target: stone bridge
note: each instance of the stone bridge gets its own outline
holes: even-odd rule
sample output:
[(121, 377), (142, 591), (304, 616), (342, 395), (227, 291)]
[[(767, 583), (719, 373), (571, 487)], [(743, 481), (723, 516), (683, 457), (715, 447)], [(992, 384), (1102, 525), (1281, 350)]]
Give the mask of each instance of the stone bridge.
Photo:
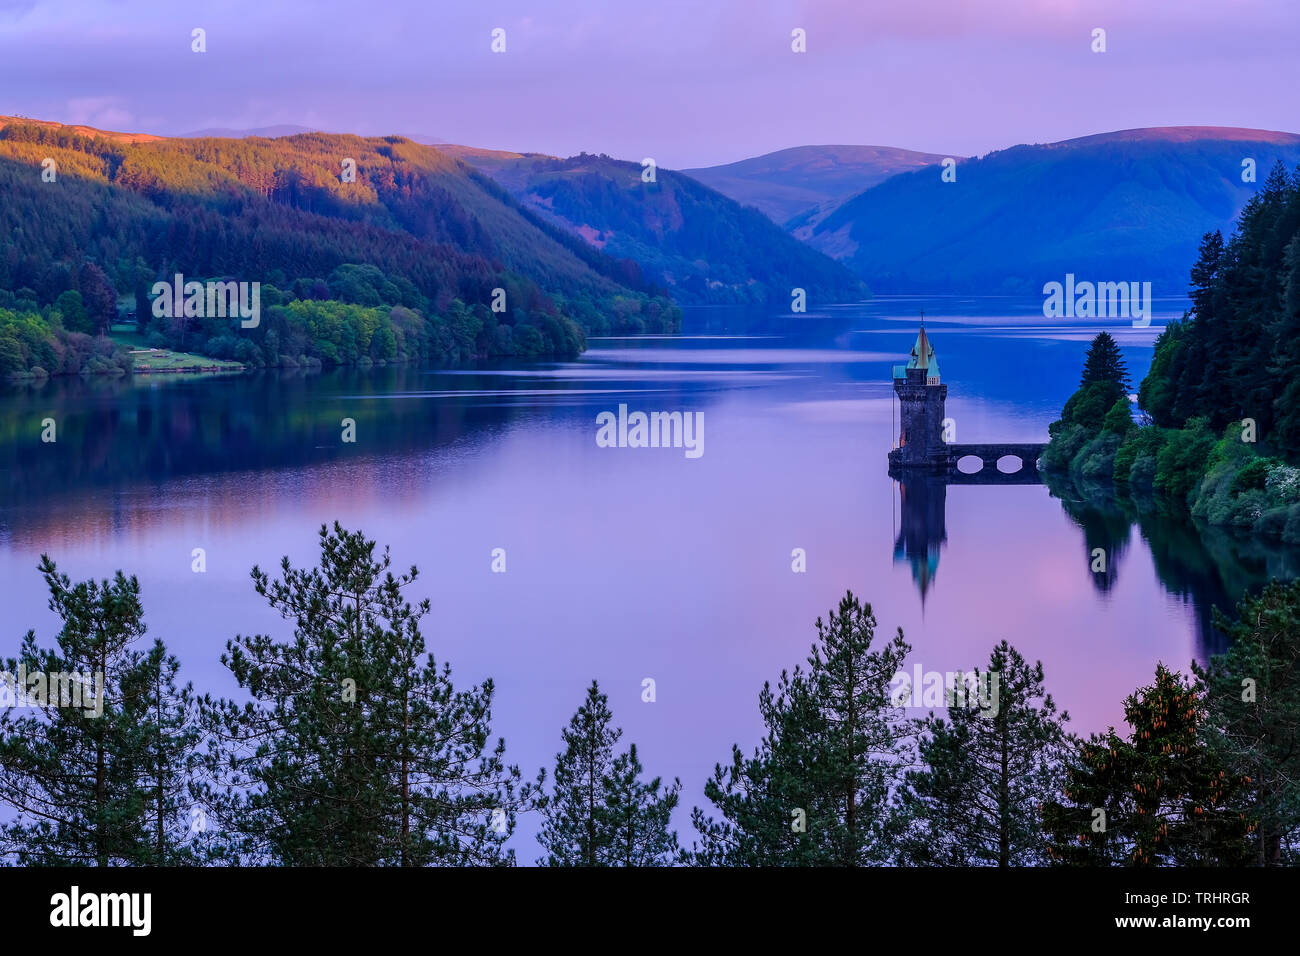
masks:
[[(965, 480), (974, 483), (991, 483), (1001, 481), (1007, 483), (1038, 483), (1037, 462), (1048, 443), (997, 443), (963, 444), (952, 443), (947, 445), (951, 466), (951, 480), (955, 483)], [(960, 460), (972, 456), (981, 459), (982, 469), (972, 473), (963, 472), (957, 467)], [(1001, 472), (996, 465), (999, 460), (1008, 456), (1016, 458), (1021, 462), (1018, 470), (1008, 473)]]

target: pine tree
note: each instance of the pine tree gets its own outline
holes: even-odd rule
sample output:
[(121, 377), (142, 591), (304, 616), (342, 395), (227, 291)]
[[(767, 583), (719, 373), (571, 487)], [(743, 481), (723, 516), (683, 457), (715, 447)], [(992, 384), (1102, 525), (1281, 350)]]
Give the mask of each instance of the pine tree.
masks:
[(677, 856), (677, 836), (670, 828), (670, 816), (679, 799), (680, 781), (665, 790), (657, 777), (648, 782), (641, 780), (642, 768), (634, 745), (625, 753), (614, 752), (623, 732), (613, 726), (607, 697), (593, 680), (584, 701), (563, 732), (565, 750), (557, 755), (552, 791), (543, 803), (543, 824), (539, 841), (548, 854), (537, 862), (550, 866), (656, 866), (669, 864)]
[(1189, 294), (1193, 304), (1193, 315), (1212, 315), (1212, 298), (1224, 254), (1224, 241), (1221, 231), (1215, 230), (1203, 234), (1198, 251), (1198, 259), (1191, 269)]
[(826, 622), (816, 620), (818, 635), (804, 669), (782, 674), (775, 693), (766, 683), (760, 696), (760, 712), (768, 732), (751, 759), (734, 746), (729, 767), (717, 766), (704, 791), (721, 816), (716, 820), (697, 807), (692, 816), (699, 838), (688, 859), (700, 865), (815, 865), (860, 866), (892, 860), (898, 821), (889, 811), (889, 799), (906, 759), (909, 727), (889, 697), (890, 684), (909, 650), (901, 630), (879, 650), (871, 650), (876, 624), (870, 605), (863, 605), (849, 591)]
[(1103, 331), (1094, 338), (1086, 354), (1080, 387), (1085, 387), (1095, 382), (1108, 382), (1117, 384), (1126, 391), (1130, 388), (1127, 368), (1116, 342), (1110, 334)]
[(664, 788), (659, 776), (647, 781), (640, 779), (644, 769), (638, 757), (636, 745), (631, 743), (628, 751), (615, 757), (608, 778), (605, 811), (606, 824), (612, 836), (611, 857), (620, 866), (664, 866), (674, 862), (680, 855), (677, 833), (671, 828), (671, 816), (680, 799), (681, 782), (675, 778), (671, 788)]
[(145, 796), (146, 841), (141, 848), (139, 863), (158, 866), (170, 866), (208, 862), (214, 851), (209, 842), (201, 808), (192, 803), (195, 775), (201, 765), (200, 748), (203, 738), (198, 721), (197, 699), (190, 684), (178, 687), (176, 681), (180, 666), (177, 657), (168, 654), (162, 641), (156, 641), (148, 653), (141, 655), (123, 682), (124, 697), (128, 704), (127, 717), (135, 723), (138, 749), (144, 760), (137, 781)]
[(1244, 865), (1250, 857), (1249, 835), (1255, 827), (1248, 815), (1236, 808), (1238, 790), (1247, 782), (1230, 771), (1200, 736), (1207, 717), (1204, 689), (1161, 665), (1157, 667), (1154, 684), (1138, 690), (1125, 701), (1125, 718), (1131, 729), (1130, 739), (1122, 739), (1112, 728), (1105, 734), (1095, 734), (1071, 755), (1062, 795), (1046, 803), (1043, 812), (1050, 856), (1055, 862), (1080, 865), (1177, 866)]
[[(16, 811), (14, 820), (0, 827), (0, 854), (24, 865), (128, 865), (191, 862), (195, 858), (181, 812), (197, 741), (193, 732), (176, 719), (190, 690), (175, 691), (175, 658), (168, 658), (160, 641), (145, 655), (131, 647), (145, 632), (138, 580), (119, 571), (112, 580), (73, 582), (44, 554), (39, 567), (50, 593), (49, 605), (63, 623), (53, 648), (39, 648), (31, 630), (24, 638), (18, 655), (0, 666), (10, 677), (0, 689), (0, 802)], [(27, 674), (25, 686), (16, 686), (20, 669)], [(65, 675), (84, 675), (84, 682)]]
[(1205, 417), (1215, 433), (1247, 416), (1255, 421), (1262, 441), (1292, 455), (1300, 451), (1300, 374), (1300, 311), (1287, 290), (1299, 256), (1296, 243), (1300, 234), (1300, 171), (1290, 174), (1277, 162), (1241, 212), (1231, 239), (1213, 232), (1202, 237), (1198, 258), (1190, 273), (1191, 309), (1174, 334), (1172, 325), (1158, 340), (1155, 357), (1140, 390), (1143, 405), (1161, 427), (1179, 427), (1192, 418)]
[[(1063, 726), (1069, 719), (1067, 712), (1058, 714), (1052, 697), (1045, 692), (1042, 662), (1031, 667), (1005, 640), (994, 648), (983, 677), (976, 668), (961, 701), (950, 701), (946, 719), (932, 713), (923, 723), (924, 736), (918, 744), (922, 768), (908, 772), (899, 800), (911, 823), (905, 850), (910, 863), (956, 866), (1037, 866), (1048, 861), (1038, 808), (1059, 789), (1068, 737)], [(985, 709), (969, 690), (986, 688)]]
[(295, 865), (430, 865), (513, 864), (513, 852), (505, 847), (519, 810), (530, 805), (531, 785), (520, 786), (519, 769), (504, 764), (504, 740), (490, 749), (492, 680), (462, 692), (453, 689), (449, 666), (438, 667), (426, 649), (418, 622), (430, 610), (427, 599), (413, 608), (402, 592), (417, 580), (418, 569), (394, 576), (388, 551), (376, 558), (374, 542), (337, 524), (320, 528), (320, 567), (298, 570), (283, 558), (280, 581), (254, 567), (254, 589), (295, 628), (292, 641), (279, 642), (266, 635), (235, 638), (221, 659), (254, 700), (242, 707), (230, 700), (203, 699), (203, 720), (215, 739), (207, 767), (221, 779), (204, 790), (208, 805), (231, 840), (231, 852), (239, 858)]
[(1238, 619), (1232, 623), (1216, 609), (1215, 627), (1231, 638), (1226, 654), (1212, 658), (1207, 669), (1195, 668), (1208, 689), (1209, 717), (1204, 729), (1206, 740), (1229, 774), (1245, 780), (1236, 802), (1256, 819), (1254, 863), (1267, 866), (1293, 864), (1300, 853), (1300, 582), (1283, 585), (1273, 582), (1257, 596), (1248, 596), (1238, 605)]

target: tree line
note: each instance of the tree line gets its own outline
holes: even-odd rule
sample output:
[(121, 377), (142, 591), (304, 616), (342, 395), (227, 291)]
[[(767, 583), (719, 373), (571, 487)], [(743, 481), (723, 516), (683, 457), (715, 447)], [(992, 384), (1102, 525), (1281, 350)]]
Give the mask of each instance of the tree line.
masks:
[(1080, 386), (1050, 429), (1052, 441), (1042, 460), (1049, 471), (1069, 476), (1079, 492), (1118, 496), (1142, 511), (1162, 508), (1215, 525), (1236, 528), (1290, 543), (1300, 543), (1300, 358), (1295, 341), (1300, 330), (1300, 169), (1289, 175), (1279, 163), (1242, 211), (1235, 233), (1226, 243), (1218, 231), (1204, 235), (1190, 278), (1192, 307), (1182, 320), (1171, 322), (1156, 340), (1152, 363), (1138, 390), (1139, 422), (1127, 397), (1131, 385), (1114, 337), (1102, 331), (1090, 345)]
[(45, 555), (39, 567), (61, 626), (52, 645), (41, 645), (30, 630), (0, 668), (10, 675), (95, 673), (102, 689), (97, 706), (44, 706), (68, 688), (9, 680), (0, 687), (0, 858), (12, 865), (190, 865), (493, 866), (517, 863), (510, 841), (522, 813), (538, 814), (542, 866), (782, 866), (1291, 865), (1300, 849), (1300, 751), (1300, 584), (1273, 585), (1241, 602), (1238, 620), (1218, 622), (1234, 638), (1228, 652), (1184, 674), (1163, 666), (1125, 701), (1126, 728), (1078, 738), (1046, 689), (1044, 670), (1002, 640), (970, 676), (996, 679), (994, 704), (949, 695), (923, 718), (908, 716), (896, 680), (911, 649), (901, 630), (878, 642), (873, 609), (849, 592), (816, 628), (807, 659), (758, 694), (765, 734), (753, 751), (736, 746), (704, 784), (708, 807), (692, 809), (689, 839), (672, 827), (683, 785), (646, 774), (634, 742), (624, 745), (607, 697), (594, 680), (561, 737), (554, 766), (527, 779), (492, 732), (493, 681), (457, 687), (449, 665), (429, 652), (420, 627), (431, 604), (410, 599), (419, 569), (396, 569), (386, 548), (338, 524), (320, 529), (318, 565), (251, 571), (253, 590), (285, 620), (286, 636), (236, 635), (220, 657), (247, 699), (216, 698), (179, 682), (179, 662), (158, 639), (147, 645), (139, 582), (120, 571), (110, 580), (73, 582)]

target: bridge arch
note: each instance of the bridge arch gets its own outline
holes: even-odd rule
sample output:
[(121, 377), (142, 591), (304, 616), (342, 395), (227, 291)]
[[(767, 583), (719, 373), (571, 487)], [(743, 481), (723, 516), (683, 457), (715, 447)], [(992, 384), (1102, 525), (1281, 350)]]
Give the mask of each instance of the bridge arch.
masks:
[(1004, 474), (1013, 474), (1022, 470), (1028, 465), (1023, 455), (1015, 453), (1010, 453), (1001, 456), (997, 459), (995, 464), (998, 471)]
[(960, 473), (971, 475), (976, 474), (983, 470), (985, 466), (983, 458), (975, 454), (965, 454), (958, 458), (955, 463), (956, 468)]

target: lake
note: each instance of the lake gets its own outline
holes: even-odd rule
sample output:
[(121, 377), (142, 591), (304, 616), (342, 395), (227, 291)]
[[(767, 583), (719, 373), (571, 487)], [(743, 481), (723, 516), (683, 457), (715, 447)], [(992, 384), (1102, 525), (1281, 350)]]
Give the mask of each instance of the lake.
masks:
[[(1076, 386), (1087, 342), (1104, 327), (1119, 340), (1136, 386), (1149, 365), (1154, 337), (1186, 303), (1159, 299), (1150, 329), (1115, 320), (1045, 321), (1040, 300), (895, 297), (803, 315), (766, 315), (742, 308), (688, 309), (682, 336), (596, 340), (578, 361), (474, 370), (372, 369), (194, 379), (57, 380), (0, 394), (0, 574), (6, 656), (30, 626), (48, 644), (56, 629), (35, 564), (44, 550), (74, 579), (126, 571), (140, 577), (150, 635), (164, 638), (199, 691), (236, 694), (218, 656), (235, 633), (290, 633), (252, 591), (251, 566), (316, 563), (316, 529), (336, 519), (390, 547), (396, 567), (420, 566), (416, 597), (432, 599), (425, 638), (459, 684), (492, 676), (497, 686), (494, 728), (528, 778), (553, 762), (563, 728), (595, 677), (650, 774), (683, 779), (680, 835), (690, 844), (689, 807), (702, 801), (703, 781), (736, 741), (751, 751), (762, 731), (756, 703), (762, 684), (804, 659), (821, 616), (849, 589), (874, 606), (882, 639), (901, 626), (923, 670), (951, 671), (985, 664), (992, 646), (1004, 638), (1045, 667), (1047, 685), (1080, 734), (1122, 723), (1122, 698), (1151, 678), (1157, 660), (1182, 669), (1222, 647), (1209, 615), (1273, 575), (1295, 577), (1296, 553), (1228, 535), (1059, 500), (1044, 485), (919, 484), (902, 494), (885, 466), (896, 426), (889, 369), (907, 359), (923, 308), (960, 442), (1040, 441)], [(679, 448), (598, 447), (597, 415), (628, 411), (702, 413), (702, 455)], [(535, 821), (526, 819), (516, 840), (521, 862), (533, 862)], [(57, 442), (39, 440), (44, 418), (56, 419)], [(206, 552), (206, 573), (191, 571), (193, 549)], [(1104, 574), (1090, 569), (1097, 546), (1108, 555)], [(804, 549), (806, 572), (792, 571), (794, 549)], [(356, 442), (343, 442), (344, 418), (354, 421)], [(491, 570), (497, 548), (505, 550), (505, 573)], [(655, 681), (655, 702), (641, 700), (646, 678)]]

